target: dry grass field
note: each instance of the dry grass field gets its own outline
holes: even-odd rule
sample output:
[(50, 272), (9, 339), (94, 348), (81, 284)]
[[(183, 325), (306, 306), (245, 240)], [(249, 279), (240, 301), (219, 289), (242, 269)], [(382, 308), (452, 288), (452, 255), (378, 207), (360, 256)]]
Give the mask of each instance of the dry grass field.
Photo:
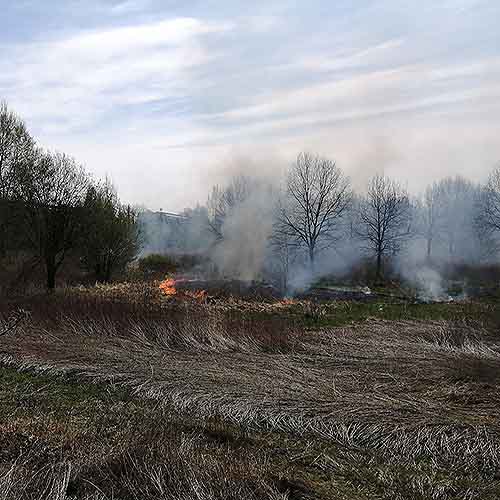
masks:
[(14, 330), (0, 337), (0, 499), (101, 499), (342, 499), (496, 499), (500, 497), (500, 308), (496, 302), (452, 304), (348, 303), (313, 304), (303, 301), (247, 302), (227, 299), (211, 302), (167, 300), (149, 285), (67, 290), (52, 295), (13, 299), (2, 302), (0, 332), (19, 307), (31, 312)]

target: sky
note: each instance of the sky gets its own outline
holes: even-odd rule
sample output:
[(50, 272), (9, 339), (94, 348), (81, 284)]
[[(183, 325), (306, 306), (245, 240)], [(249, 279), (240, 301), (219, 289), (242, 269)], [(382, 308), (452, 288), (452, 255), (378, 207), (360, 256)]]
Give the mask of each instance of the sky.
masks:
[(0, 98), (23, 117), (40, 144), (75, 156), (96, 178), (110, 176), (124, 201), (173, 212), (206, 200), (209, 187), (238, 172), (278, 179), (299, 151), (306, 150), (333, 158), (360, 191), (374, 172), (391, 175), (416, 193), (432, 181), (448, 175), (461, 175), (481, 182), (500, 159), (500, 4), (499, 0), (253, 0), (0, 0)]

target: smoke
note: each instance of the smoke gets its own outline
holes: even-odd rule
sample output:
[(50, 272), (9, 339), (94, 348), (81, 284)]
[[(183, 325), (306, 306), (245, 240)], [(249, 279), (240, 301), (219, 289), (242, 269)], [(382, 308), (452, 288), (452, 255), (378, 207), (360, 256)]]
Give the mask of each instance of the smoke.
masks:
[(200, 173), (199, 182), (203, 184), (205, 191), (208, 186), (218, 185), (223, 186), (227, 185), (232, 179), (242, 176), (250, 178), (264, 186), (272, 186), (275, 188), (279, 185), (290, 159), (285, 155), (279, 154), (276, 149), (261, 145), (258, 150), (243, 147), (233, 148), (213, 161)]
[(412, 237), (406, 242), (405, 247), (395, 260), (398, 273), (405, 281), (415, 287), (419, 298), (424, 301), (449, 300), (450, 281), (455, 281), (455, 287), (459, 284), (463, 295), (466, 284), (464, 277), (459, 275), (457, 271), (462, 266), (476, 267), (487, 262), (495, 252), (493, 240), (483, 235), (479, 222), (480, 202), (482, 195), (482, 187), (460, 177), (444, 179), (429, 186), (423, 197), (414, 204), (413, 227)]
[(193, 209), (187, 209), (181, 214), (177, 214), (160, 211), (156, 212), (145, 210), (139, 210), (139, 225), (142, 242), (141, 257), (151, 254), (203, 254), (207, 252), (213, 242), (213, 235), (209, 233), (207, 211), (206, 207), (199, 206)]
[(373, 137), (371, 136), (362, 142), (362, 146), (351, 149), (357, 153), (350, 153), (353, 155), (350, 161), (351, 166), (349, 170), (349, 175), (354, 189), (360, 193), (364, 192), (371, 178), (376, 175), (384, 175), (388, 169), (399, 163), (402, 159), (402, 155), (399, 150), (388, 137), (381, 135)]
[[(344, 214), (328, 245), (318, 252), (312, 271), (306, 250), (296, 237), (276, 237), (275, 227), (278, 201), (281, 192), (276, 174), (268, 175), (266, 171), (283, 170), (280, 161), (275, 169), (271, 163), (263, 164), (260, 160), (240, 157), (224, 163), (218, 173), (217, 180), (222, 180), (221, 189), (227, 189), (238, 175), (249, 184), (243, 195), (224, 212), (218, 237), (209, 230), (209, 212), (205, 206), (186, 212), (182, 223), (173, 221), (164, 228), (164, 218), (159, 214), (143, 216), (150, 239), (147, 251), (169, 252), (176, 251), (193, 251), (209, 256), (220, 276), (245, 280), (264, 280), (273, 282), (290, 295), (303, 290), (327, 276), (328, 282), (364, 284), (370, 279), (369, 266), (373, 270), (374, 257), (356, 235), (357, 214), (355, 205)], [(422, 301), (448, 300), (449, 281), (458, 281), (451, 270), (465, 264), (474, 266), (498, 258), (498, 240), (478, 230), (477, 217), (482, 190), (481, 186), (459, 177), (443, 179), (430, 187), (428, 192), (413, 203), (410, 231), (404, 242), (384, 254), (384, 272), (387, 278), (401, 278), (404, 283), (411, 286)], [(396, 158), (382, 140), (378, 145), (378, 157)], [(359, 177), (355, 183), (358, 193), (363, 191), (358, 185)]]
[(420, 292), (419, 296), (422, 300), (430, 302), (433, 301), (437, 301), (445, 299), (449, 297), (444, 287), (441, 274), (436, 270), (425, 266), (416, 269), (413, 281)]
[(143, 257), (150, 254), (161, 253), (166, 253), (170, 250), (175, 247), (178, 240), (177, 234), (179, 230), (179, 221), (161, 212), (154, 212), (147, 210), (141, 210), (139, 213), (139, 224), (142, 241), (141, 256)]
[(419, 266), (406, 262), (403, 266), (399, 267), (403, 270), (402, 275), (407, 282), (414, 286), (417, 292), (417, 297), (424, 302), (430, 302), (447, 300), (449, 296), (446, 291), (443, 278), (438, 270), (429, 267), (424, 264)]
[(287, 293), (293, 295), (306, 290), (324, 277), (330, 277), (335, 280), (347, 282), (351, 281), (353, 269), (360, 264), (364, 257), (362, 248), (357, 240), (346, 235), (346, 224), (340, 227), (336, 238), (329, 247), (318, 253), (314, 266), (314, 270), (311, 269), (306, 252), (299, 250), (294, 261), (289, 269), (289, 276), (287, 289)]
[(254, 182), (247, 198), (232, 209), (225, 219), (222, 227), (223, 239), (214, 246), (212, 253), (212, 257), (220, 272), (223, 276), (246, 280), (255, 280), (263, 278), (263, 272), (267, 255), (269, 242), (273, 227), (273, 210), (272, 187), (258, 182)]

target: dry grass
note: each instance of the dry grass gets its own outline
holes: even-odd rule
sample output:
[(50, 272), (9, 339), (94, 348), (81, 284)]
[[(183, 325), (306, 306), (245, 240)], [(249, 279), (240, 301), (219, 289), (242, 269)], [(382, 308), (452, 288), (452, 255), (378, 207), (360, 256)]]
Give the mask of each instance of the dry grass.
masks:
[[(289, 466), (309, 487), (289, 497), (446, 499), (499, 498), (500, 492), (498, 472), (500, 462), (500, 343), (494, 334), (471, 322), (370, 320), (353, 326), (307, 331), (275, 318), (259, 322), (223, 314), (218, 308), (181, 306), (148, 315), (134, 306), (113, 304), (76, 312), (76, 305), (63, 311), (59, 305), (41, 315), (42, 306), (29, 322), (20, 326), (17, 333), (0, 338), (3, 364), (46, 376), (59, 374), (130, 389), (136, 398), (152, 401), (161, 411), (194, 419), (198, 426), (217, 421), (219, 435), (235, 429), (247, 436), (263, 435), (259, 449), (244, 453), (206, 449), (207, 444), (191, 435), (186, 443), (182, 433), (166, 440), (150, 439), (132, 454), (120, 452), (113, 461), (121, 471), (114, 491), (124, 488), (119, 498), (286, 498), (288, 489), (269, 477), (269, 471)], [(52, 461), (53, 474), (39, 474), (57, 490), (74, 475), (74, 461)], [(108, 474), (88, 498), (110, 498)], [(16, 465), (3, 481), (25, 472), (31, 477), (39, 477), (30, 467)]]
[[(151, 442), (144, 446), (107, 457), (99, 462), (90, 464), (79, 463), (75, 466), (71, 461), (51, 461), (47, 464), (47, 453), (40, 444), (32, 444), (28, 453), (0, 471), (0, 500), (38, 499), (65, 500), (71, 498), (83, 498), (87, 500), (106, 500), (112, 498), (120, 498), (148, 500), (211, 500), (222, 499), (239, 500), (243, 498), (251, 500), (285, 500), (289, 498), (287, 492), (281, 492), (273, 485), (265, 482), (266, 465), (265, 460), (248, 459), (230, 450), (216, 449), (196, 434), (174, 436), (170, 434), (167, 441)], [(156, 438), (166, 437), (157, 434)]]

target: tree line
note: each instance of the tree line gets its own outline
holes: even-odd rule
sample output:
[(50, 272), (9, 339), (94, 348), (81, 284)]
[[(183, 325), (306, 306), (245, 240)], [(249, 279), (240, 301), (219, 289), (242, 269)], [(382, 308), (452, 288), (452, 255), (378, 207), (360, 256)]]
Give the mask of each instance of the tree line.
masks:
[[(373, 261), (377, 280), (383, 278), (385, 265), (417, 242), (427, 261), (483, 262), (497, 259), (500, 239), (500, 167), (494, 168), (485, 184), (474, 183), (461, 177), (445, 178), (430, 185), (421, 196), (411, 196), (406, 187), (384, 175), (376, 174), (370, 179), (362, 193), (355, 192), (349, 179), (334, 160), (303, 151), (289, 167), (279, 186), (272, 186), (247, 175), (233, 176), (225, 186), (214, 186), (204, 207), (186, 210), (178, 227), (180, 247), (174, 251), (215, 256), (214, 248), (223, 248), (219, 255), (237, 265), (243, 262), (264, 268), (270, 274), (277, 274), (284, 289), (291, 269), (297, 270), (297, 262), (301, 262), (313, 276), (325, 255), (331, 260), (338, 258), (344, 262), (365, 256)], [(46, 150), (38, 145), (19, 116), (1, 102), (0, 107), (0, 260), (8, 254), (25, 252), (31, 259), (32, 267), (43, 266), (48, 290), (54, 289), (58, 272), (68, 256), (76, 257), (80, 266), (94, 275), (96, 280), (106, 282), (135, 259), (143, 243), (142, 233), (159, 234), (158, 227), (143, 215), (142, 228), (140, 213), (121, 202), (111, 181), (95, 181), (75, 159), (63, 153)]]
[[(461, 177), (445, 178), (430, 185), (421, 196), (412, 196), (404, 186), (385, 175), (376, 174), (369, 180), (363, 193), (355, 193), (348, 178), (332, 159), (309, 153), (300, 153), (294, 163), (290, 166), (280, 187), (272, 193), (268, 214), (274, 220), (269, 238), (271, 257), (281, 270), (281, 274), (286, 276), (296, 258), (306, 259), (311, 274), (315, 273), (316, 259), (326, 251), (334, 259), (337, 252), (345, 252), (372, 258), (377, 281), (384, 276), (384, 264), (395, 258), (405, 249), (418, 243), (427, 262), (459, 262), (478, 263), (497, 259), (500, 239), (500, 166), (494, 169), (484, 185), (474, 183)], [(225, 221), (251, 198), (255, 189), (260, 189), (259, 184), (249, 177), (240, 175), (230, 181), (226, 187), (214, 187), (208, 199), (209, 225), (217, 242), (224, 243)]]
[(110, 180), (95, 181), (75, 159), (63, 153), (46, 150), (40, 146), (30, 134), (23, 120), (4, 103), (0, 103), (0, 259), (13, 252), (25, 252), (31, 256), (32, 267), (42, 266), (45, 272), (47, 289), (55, 289), (57, 274), (68, 255), (77, 256), (82, 267), (93, 273), (98, 281), (109, 281), (114, 273), (136, 257), (140, 242), (136, 211), (121, 202)]

